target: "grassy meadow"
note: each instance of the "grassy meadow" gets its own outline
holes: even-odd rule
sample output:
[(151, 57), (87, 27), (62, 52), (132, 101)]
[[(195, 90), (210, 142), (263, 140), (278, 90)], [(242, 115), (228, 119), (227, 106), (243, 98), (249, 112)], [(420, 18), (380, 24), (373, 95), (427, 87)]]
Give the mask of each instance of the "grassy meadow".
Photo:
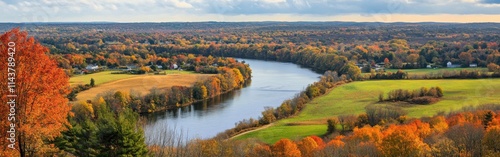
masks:
[[(421, 69), (403, 69), (404, 72), (408, 72), (409, 77), (410, 76), (432, 74), (436, 74), (446, 72), (460, 72), (461, 70), (476, 71), (474, 70), (483, 71), (488, 71), (488, 69), (486, 68), (434, 68), (425, 68)], [(386, 69), (387, 72), (396, 72), (400, 69)]]
[[(267, 128), (245, 134), (234, 139), (257, 138), (267, 143), (273, 143), (282, 138), (286, 138), (295, 139), (310, 135), (321, 135), (325, 133), (327, 128), (326, 121), (329, 118), (341, 115), (352, 114), (359, 114), (364, 113), (365, 106), (374, 105), (397, 105), (402, 107), (408, 112), (408, 116), (416, 118), (426, 116), (432, 116), (441, 111), (457, 110), (465, 106), (493, 103), (498, 103), (500, 99), (500, 79), (474, 79), (459, 80), (444, 79), (440, 80), (394, 80), (364, 81), (354, 82), (340, 86), (334, 89), (329, 93), (310, 102), (304, 110), (299, 115), (276, 122), (271, 126)], [(429, 105), (419, 105), (384, 103), (378, 103), (378, 97), (381, 92), (385, 93), (395, 89), (418, 89), (421, 87), (429, 87), (440, 86), (444, 92), (444, 96), (439, 102)]]

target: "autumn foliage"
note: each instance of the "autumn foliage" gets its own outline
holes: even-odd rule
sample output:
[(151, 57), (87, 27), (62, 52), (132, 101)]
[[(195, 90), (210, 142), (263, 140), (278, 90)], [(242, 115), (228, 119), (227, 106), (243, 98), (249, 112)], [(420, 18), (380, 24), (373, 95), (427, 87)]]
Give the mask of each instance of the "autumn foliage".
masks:
[[(371, 126), (368, 123), (361, 127), (355, 126), (352, 132), (340, 132), (346, 135), (338, 135), (336, 130), (332, 136), (327, 135), (322, 137), (314, 136), (309, 136), (294, 140), (286, 139), (282, 139), (272, 144), (266, 144), (253, 141), (254, 144), (248, 148), (239, 146), (221, 148), (220, 143), (224, 143), (230, 145), (235, 145), (243, 141), (229, 141), (225, 140), (217, 142), (212, 140), (192, 142), (191, 145), (200, 145), (201, 148), (206, 148), (206, 153), (215, 156), (220, 156), (227, 153), (217, 152), (223, 150), (237, 154), (239, 152), (248, 156), (299, 156), (306, 157), (315, 156), (385, 156), (387, 157), (398, 156), (500, 156), (500, 150), (498, 144), (500, 137), (500, 106), (496, 105), (483, 105), (478, 107), (466, 108), (459, 112), (453, 112), (446, 115), (443, 114), (432, 117), (425, 117), (418, 119), (411, 119), (403, 121), (403, 123), (395, 121)], [(211, 144), (218, 145), (214, 147), (207, 146)]]
[(274, 157), (301, 157), (301, 152), (298, 148), (296, 143), (288, 139), (281, 139), (272, 146), (271, 150)]
[[(9, 42), (15, 42), (15, 68), (16, 74), (15, 79), (16, 85), (15, 92), (18, 96), (16, 99), (16, 113), (15, 117), (16, 141), (15, 149), (7, 148), (8, 142), (4, 136), (9, 128), (10, 121), (5, 118), (1, 118), (0, 127), (0, 131), (2, 135), (0, 152), (0, 156), (30, 156), (48, 154), (55, 152), (54, 146), (46, 143), (61, 134), (59, 133), (65, 129), (64, 125), (68, 124), (67, 118), (70, 108), (68, 101), (65, 97), (69, 90), (68, 76), (57, 66), (57, 62), (53, 60), (47, 55), (48, 49), (37, 42), (32, 37), (28, 37), (27, 32), (22, 32), (17, 28), (3, 34), (0, 38), (0, 60), (5, 63), (8, 57), (7, 51)], [(7, 84), (7, 64), (0, 64), (0, 68), (2, 75), (0, 75), (0, 83), (2, 86), (0, 92), (0, 101), (5, 104), (10, 98), (7, 97), (8, 93)], [(10, 113), (9, 108), (5, 107), (0, 107), (0, 115), (7, 115)]]

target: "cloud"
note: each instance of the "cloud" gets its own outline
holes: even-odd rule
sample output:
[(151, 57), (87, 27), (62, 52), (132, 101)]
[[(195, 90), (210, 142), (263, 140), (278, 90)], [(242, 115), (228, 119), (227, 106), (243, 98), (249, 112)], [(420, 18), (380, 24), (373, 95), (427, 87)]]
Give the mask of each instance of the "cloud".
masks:
[[(208, 6), (198, 6), (207, 13), (234, 15), (257, 14), (301, 14), (324, 15), (360, 14), (367, 14), (386, 13), (391, 14), (395, 13), (408, 14), (500, 14), (500, 8), (494, 8), (477, 5), (475, 5), (480, 3), (467, 0), (445, 0), (441, 1), (429, 0), (287, 0), (281, 1), (275, 0), (271, 1), (267, 0), (257, 0), (249, 1), (235, 0), (231, 1), (225, 0), (213, 0), (208, 3)], [(268, 2), (274, 2), (271, 4)]]
[(481, 0), (482, 3), (495, 4), (500, 4), (500, 0)]
[(439, 14), (462, 15), (500, 15), (500, 0), (129, 0), (125, 1), (121, 0), (21, 0), (0, 0), (0, 4), (17, 11), (15, 12), (10, 12), (6, 9), (0, 10), (1, 20), (8, 21), (22, 21), (22, 19), (37, 19), (31, 17), (42, 17), (50, 21), (57, 21), (62, 19), (74, 21), (79, 21), (86, 17), (88, 21), (93, 17), (103, 18), (107, 21), (116, 21), (120, 19), (134, 16), (143, 17), (142, 19), (155, 19), (150, 17), (160, 16), (175, 19), (179, 16), (187, 21), (203, 16), (212, 18), (217, 17), (216, 19), (207, 19), (204, 21), (225, 19), (226, 17), (262, 15), (268, 19), (275, 19), (270, 16), (279, 17), (283, 17), (280, 15), (292, 15), (289, 17), (296, 17), (300, 15), (315, 16), (319, 17), (353, 15), (358, 15), (364, 17), (383, 14), (390, 15), (394, 14), (421, 15), (435, 15)]

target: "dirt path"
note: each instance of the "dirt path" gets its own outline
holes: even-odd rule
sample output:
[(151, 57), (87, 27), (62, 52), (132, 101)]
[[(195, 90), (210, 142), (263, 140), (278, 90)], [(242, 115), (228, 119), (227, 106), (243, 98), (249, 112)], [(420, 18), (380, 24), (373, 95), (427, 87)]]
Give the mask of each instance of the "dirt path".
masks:
[(260, 127), (259, 128), (244, 132), (234, 136), (228, 139), (233, 139), (238, 137), (252, 132), (257, 131), (268, 128), (268, 127), (273, 126), (273, 123)]

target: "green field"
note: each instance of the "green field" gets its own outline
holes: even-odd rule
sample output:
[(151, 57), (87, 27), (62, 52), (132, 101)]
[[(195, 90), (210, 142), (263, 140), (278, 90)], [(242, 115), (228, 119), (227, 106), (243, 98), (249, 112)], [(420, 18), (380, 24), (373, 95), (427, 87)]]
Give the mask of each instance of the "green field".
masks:
[(76, 75), (70, 78), (70, 84), (71, 86), (81, 84), (89, 84), (92, 77), (95, 81), (95, 85), (99, 85), (105, 83), (117, 80), (128, 78), (139, 76), (140, 75), (124, 74), (110, 74), (115, 71), (103, 71), (105, 72), (101, 72), (90, 74), (80, 75)]
[[(405, 72), (408, 72), (409, 75), (421, 75), (435, 73), (433, 74), (441, 73), (446, 71), (451, 72), (453, 71), (458, 72), (462, 70), (466, 70), (470, 71), (477, 70), (482, 71), (486, 71), (489, 69), (485, 68), (438, 68), (434, 69), (430, 68), (427, 68), (423, 69), (401, 69)], [(400, 69), (386, 69), (387, 72), (396, 72)]]
[(444, 92), (444, 97), (437, 103), (430, 105), (403, 105), (402, 107), (409, 112), (408, 116), (413, 117), (431, 116), (441, 111), (447, 111), (460, 109), (464, 106), (494, 103), (500, 103), (500, 79), (455, 80), (392, 80), (370, 81), (362, 81), (346, 84), (336, 88), (326, 95), (318, 98), (309, 103), (305, 109), (297, 116), (275, 122), (271, 127), (245, 134), (234, 139), (257, 138), (267, 143), (273, 143), (282, 138), (288, 138), (293, 139), (311, 135), (323, 135), (326, 131), (326, 120), (331, 117), (348, 114), (359, 114), (364, 112), (364, 108), (369, 105), (396, 105), (394, 104), (385, 104), (377, 103), (379, 94), (383, 92), (386, 93), (391, 90), (398, 89), (418, 89), (421, 87), (427, 87), (440, 86)]
[[(115, 71), (102, 71), (104, 72), (100, 72), (92, 74), (80, 75), (76, 75), (70, 78), (70, 85), (72, 86), (80, 84), (89, 84), (92, 77), (95, 81), (95, 85), (98, 85), (114, 81), (133, 77), (140, 76), (141, 75), (125, 74), (110, 74), (113, 72), (117, 72)], [(164, 71), (167, 75), (170, 74), (192, 74), (195, 72), (189, 71), (168, 70), (164, 70)]]

